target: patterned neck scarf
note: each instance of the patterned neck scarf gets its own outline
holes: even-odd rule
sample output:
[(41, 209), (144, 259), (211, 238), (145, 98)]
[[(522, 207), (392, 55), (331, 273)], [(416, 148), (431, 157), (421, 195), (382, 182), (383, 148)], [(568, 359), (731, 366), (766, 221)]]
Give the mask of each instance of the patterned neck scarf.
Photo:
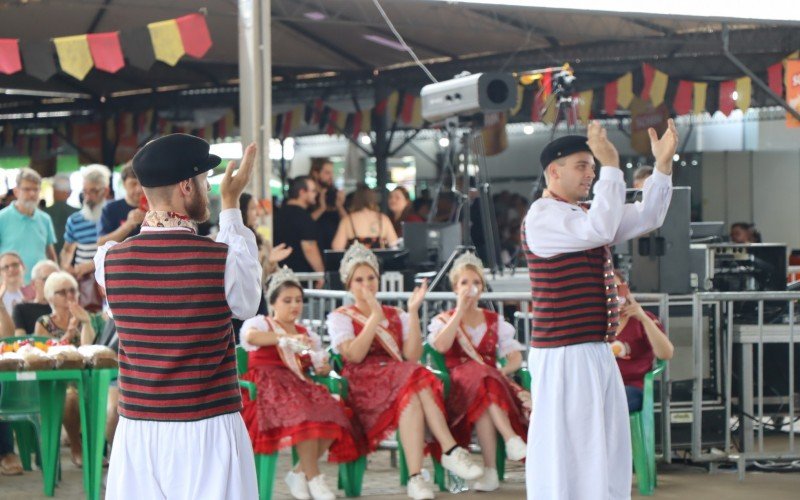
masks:
[[(604, 252), (603, 267), (604, 285), (605, 289), (606, 303), (608, 319), (606, 335), (606, 341), (610, 342), (614, 341), (619, 322), (620, 312), (619, 300), (617, 292), (617, 287), (614, 278), (613, 256), (609, 246), (606, 245), (602, 247)], [(587, 203), (572, 203), (559, 196), (551, 191), (545, 190), (542, 196), (558, 201), (578, 206), (586, 212), (589, 208)]]
[(195, 223), (185, 215), (174, 212), (162, 211), (148, 211), (141, 226), (146, 227), (171, 228), (183, 228), (191, 230), (195, 235), (197, 232), (197, 227)]

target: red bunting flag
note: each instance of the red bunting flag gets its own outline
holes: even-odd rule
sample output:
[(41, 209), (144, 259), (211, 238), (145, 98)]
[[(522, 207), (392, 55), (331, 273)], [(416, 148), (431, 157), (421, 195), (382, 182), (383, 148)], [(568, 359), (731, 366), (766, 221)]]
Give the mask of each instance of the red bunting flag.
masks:
[(604, 108), (606, 116), (613, 116), (616, 111), (618, 103), (618, 81), (614, 80), (606, 84), (604, 90)]
[(543, 97), (544, 98), (548, 97), (552, 92), (552, 70), (548, 69), (543, 73), (542, 81)]
[(19, 48), (19, 39), (0, 39), (0, 72), (10, 75), (22, 70), (22, 65)]
[(650, 101), (650, 94), (652, 87), (654, 77), (655, 73), (655, 68), (649, 64), (643, 63), (642, 72), (643, 72), (644, 84), (642, 91), (641, 98), (646, 101)]
[(194, 13), (176, 19), (177, 24), (186, 54), (196, 58), (201, 58), (205, 55), (212, 45), (211, 39), (205, 17), (202, 14)]
[(354, 113), (352, 123), (352, 137), (357, 139), (361, 131), (362, 125), (362, 113), (358, 111)]
[(90, 52), (96, 68), (109, 73), (115, 73), (124, 67), (125, 63), (118, 32), (103, 33), (87, 34), (87, 38)]
[(328, 116), (328, 124), (325, 132), (329, 135), (333, 135), (337, 133), (336, 125), (338, 118), (338, 111), (331, 109)]
[(679, 81), (675, 97), (673, 103), (673, 109), (677, 115), (684, 115), (689, 113), (692, 108), (692, 99), (693, 83), (690, 81), (682, 80)]
[(768, 84), (769, 88), (779, 96), (783, 96), (783, 87), (782, 83), (783, 77), (783, 61), (781, 61), (772, 65), (767, 68)]
[(532, 86), (531, 122), (542, 122), (542, 114), (546, 100), (543, 89), (538, 89)]
[(410, 93), (406, 93), (403, 98), (403, 102), (400, 117), (402, 122), (408, 125), (411, 123), (414, 109), (415, 100), (415, 96)]
[(736, 99), (734, 99), (734, 93), (736, 90), (736, 80), (730, 80), (719, 83), (719, 109), (724, 115), (729, 116), (732, 111), (736, 108)]
[(293, 110), (291, 110), (284, 113), (282, 126), (281, 137), (284, 138), (291, 136), (292, 129), (291, 131), (292, 126)]

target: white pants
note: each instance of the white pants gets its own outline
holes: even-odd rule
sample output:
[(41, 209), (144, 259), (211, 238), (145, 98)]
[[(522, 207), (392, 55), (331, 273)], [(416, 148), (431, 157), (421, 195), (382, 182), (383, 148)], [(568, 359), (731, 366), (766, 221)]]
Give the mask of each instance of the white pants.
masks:
[(555, 348), (531, 348), (528, 363), (532, 378), (531, 393), (533, 404), (527, 443), (526, 478), (527, 499), (532, 500), (610, 500), (629, 499), (631, 495), (632, 465), (628, 411), (623, 382), (616, 361), (607, 344), (598, 342)]
[(106, 500), (192, 500), (203, 499), (226, 500), (241, 500), (258, 499), (258, 494), (254, 457), (249, 436), (239, 412), (192, 422), (166, 422), (135, 420), (120, 417), (114, 440), (107, 481)]

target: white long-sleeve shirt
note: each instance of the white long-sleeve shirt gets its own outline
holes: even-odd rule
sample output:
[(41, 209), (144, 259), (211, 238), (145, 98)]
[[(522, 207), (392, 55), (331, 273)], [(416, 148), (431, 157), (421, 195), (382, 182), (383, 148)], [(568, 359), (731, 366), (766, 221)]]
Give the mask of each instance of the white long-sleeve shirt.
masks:
[(656, 229), (662, 225), (671, 201), (672, 177), (655, 170), (652, 176), (645, 181), (642, 202), (625, 204), (625, 184), (622, 170), (614, 167), (602, 167), (594, 189), (594, 197), (588, 211), (584, 211), (581, 207), (549, 198), (541, 198), (532, 204), (525, 219), (526, 241), (531, 252), (540, 257), (547, 258), (566, 253), (576, 252), (619, 243)]
[[(224, 278), (226, 299), (234, 317), (239, 319), (246, 320), (256, 315), (261, 296), (261, 281), (262, 269), (259, 261), (257, 244), (254, 233), (243, 224), (240, 210), (232, 208), (221, 211), (219, 223), (220, 229), (215, 241), (228, 245)], [(94, 258), (95, 266), (95, 278), (98, 284), (105, 289), (105, 277), (104, 266), (106, 254), (118, 242), (110, 241), (99, 248)], [(165, 231), (190, 230), (185, 228), (165, 228), (142, 226), (141, 233)]]

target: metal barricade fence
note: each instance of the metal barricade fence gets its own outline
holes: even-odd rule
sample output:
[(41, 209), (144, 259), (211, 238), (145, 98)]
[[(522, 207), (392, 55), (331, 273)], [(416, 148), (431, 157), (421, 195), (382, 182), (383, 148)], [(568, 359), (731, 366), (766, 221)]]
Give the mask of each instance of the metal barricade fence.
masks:
[[(693, 295), (692, 339), (693, 361), (693, 411), (691, 456), (694, 461), (736, 461), (740, 480), (748, 462), (763, 460), (796, 460), (800, 458), (795, 442), (797, 427), (795, 383), (796, 374), (795, 343), (795, 301), (800, 300), (800, 292), (706, 292)], [(725, 326), (720, 340), (725, 412), (725, 449), (720, 453), (706, 453), (702, 448), (702, 408), (704, 367), (703, 341), (705, 334), (703, 326), (704, 311), (707, 306), (715, 307)], [(785, 395), (769, 396), (772, 400), (777, 399), (777, 410), (771, 410), (765, 418), (765, 394), (764, 355), (765, 345), (787, 345), (788, 369)], [(765, 428), (770, 427), (767, 418), (772, 418), (771, 426), (780, 439), (785, 434), (785, 447), (775, 440), (765, 447)], [(741, 439), (737, 450), (732, 450), (732, 424), (738, 422)], [(739, 393), (735, 397), (733, 392), (734, 372), (740, 375)], [(766, 302), (771, 307), (769, 320), (765, 320)], [(739, 358), (736, 364), (734, 348), (738, 350)], [(770, 366), (774, 366), (778, 359), (770, 359)], [(733, 414), (735, 402), (737, 414)]]

